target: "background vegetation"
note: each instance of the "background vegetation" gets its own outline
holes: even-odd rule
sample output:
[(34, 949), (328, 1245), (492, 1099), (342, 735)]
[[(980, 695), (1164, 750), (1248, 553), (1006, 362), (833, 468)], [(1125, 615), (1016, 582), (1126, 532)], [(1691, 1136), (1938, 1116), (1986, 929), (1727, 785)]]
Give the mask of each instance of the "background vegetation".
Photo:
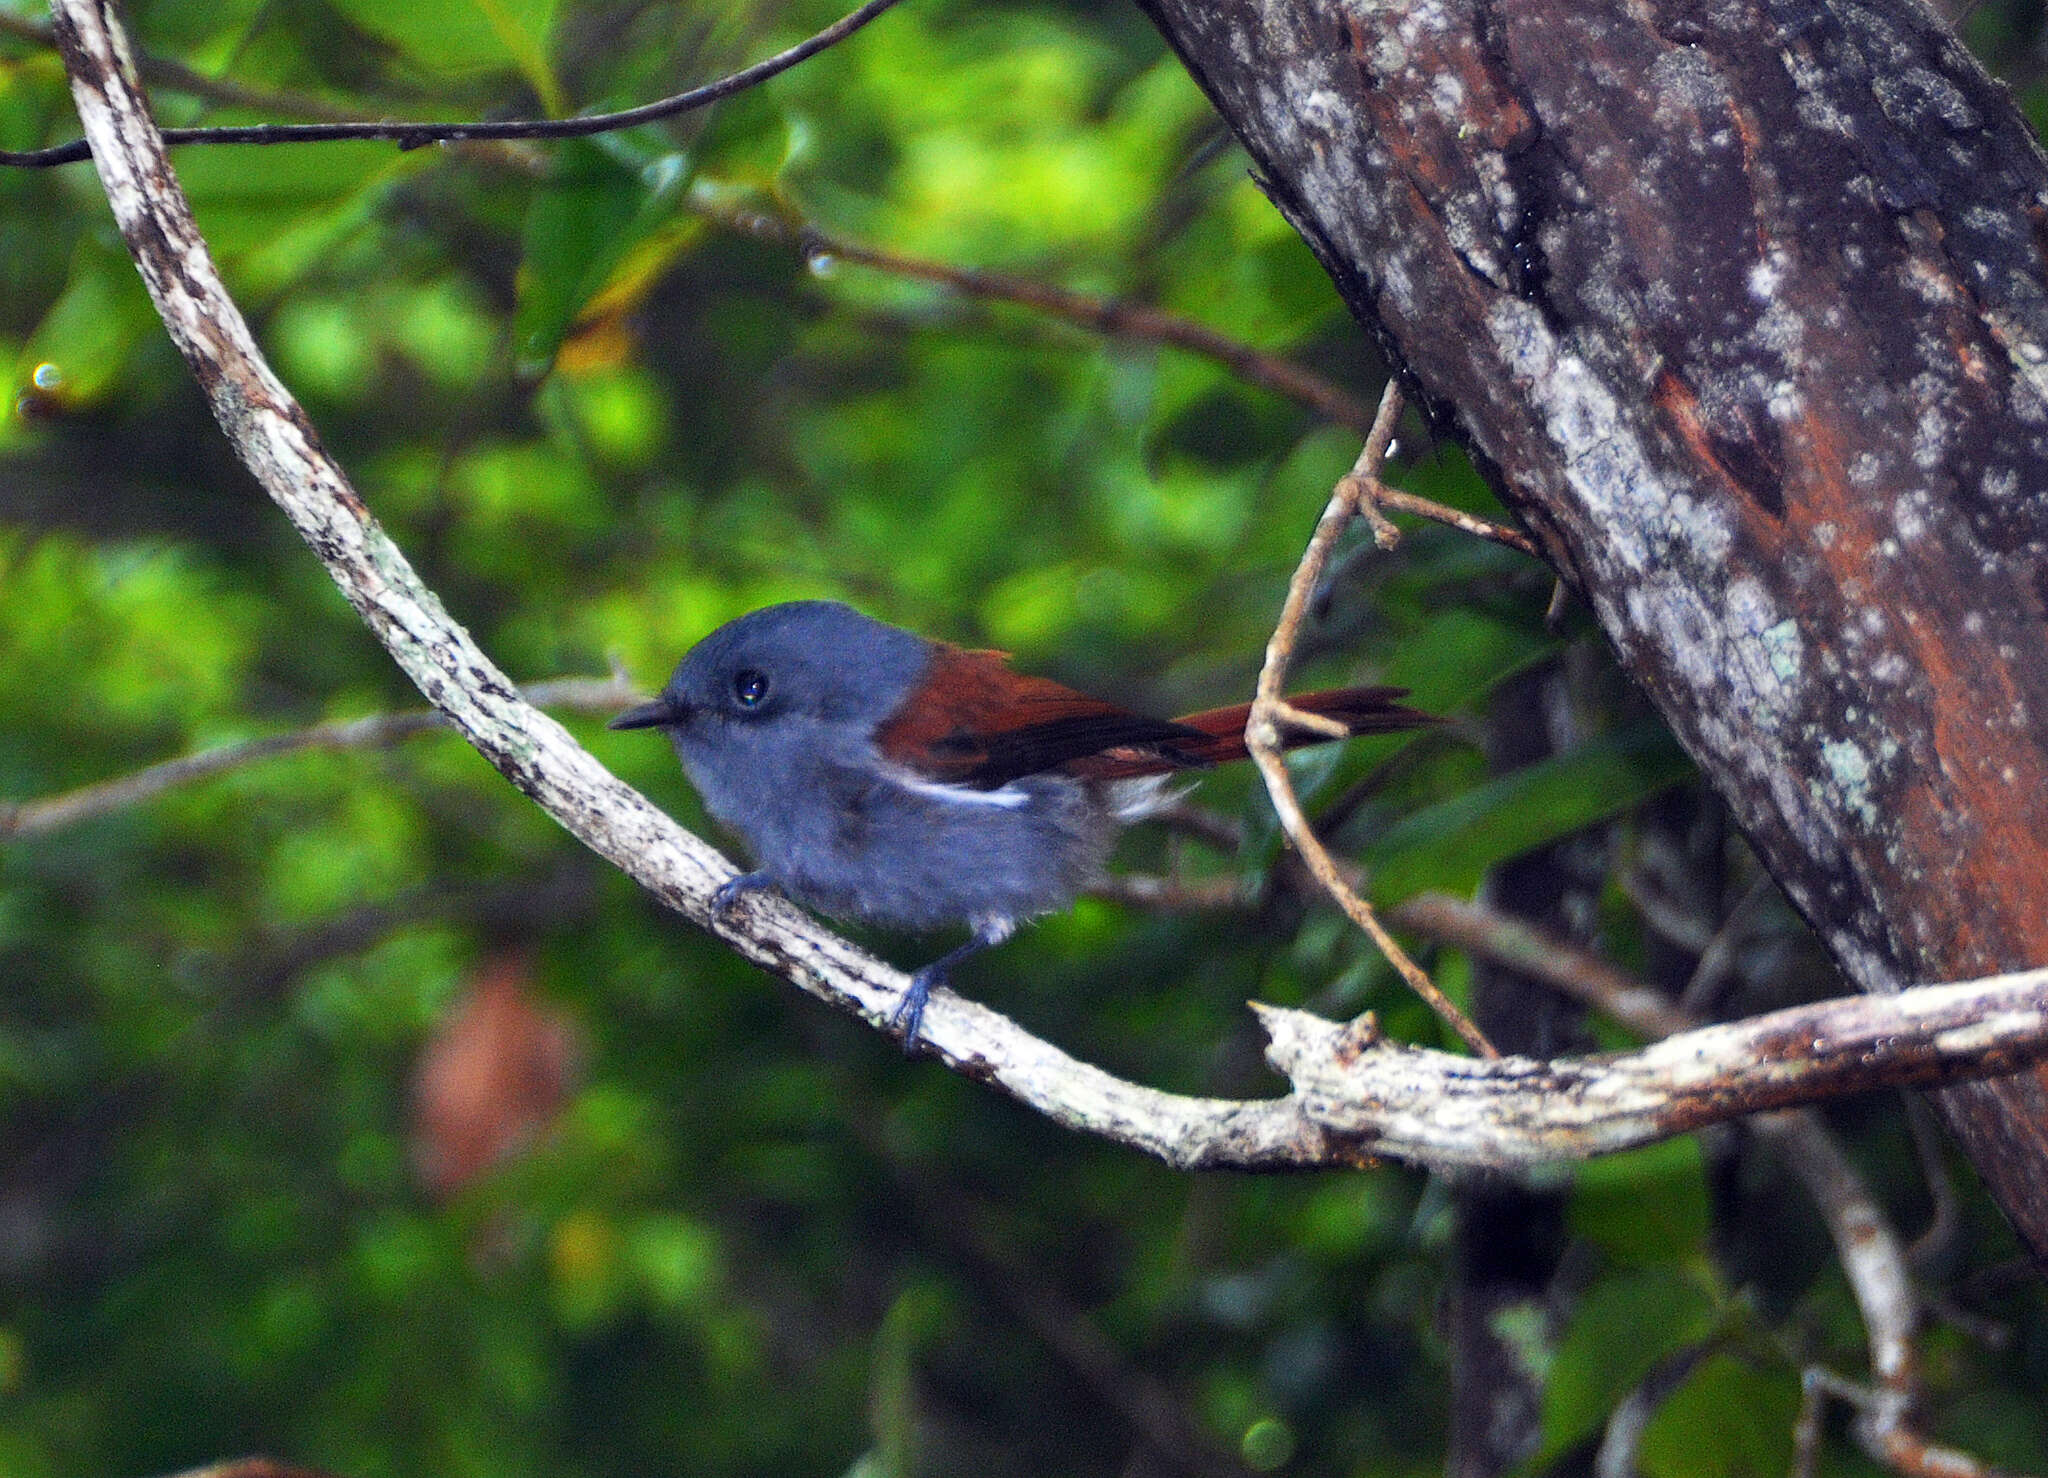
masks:
[[(1448, 1417), (1451, 1200), (1404, 1170), (1278, 1179), (1191, 1178), (1063, 1133), (743, 968), (584, 854), (449, 736), (269, 759), (48, 834), (0, 842), (0, 1474), (145, 1474), (260, 1449), (351, 1475), (1437, 1470)], [(1310, 255), (1264, 200), (1191, 82), (1133, 8), (911, 0), (842, 47), (708, 114), (581, 143), (399, 149), (375, 144), (183, 151), (179, 170), (260, 337), (389, 528), (487, 649), (523, 677), (625, 672), (646, 690), (715, 623), (767, 601), (824, 594), (1164, 714), (1245, 695), (1286, 575), (1356, 436), (1214, 363), (734, 225), (754, 210), (900, 255), (1007, 272), (1184, 313), (1369, 393), (1380, 372)], [(0, 440), (0, 797), (43, 797), (209, 745), (418, 703), (303, 549), (233, 464), (151, 313), (88, 168), (0, 172), (0, 348), (16, 369)], [(1731, 1014), (1838, 988), (1577, 612), (1546, 626), (1551, 580), (1524, 557), (1430, 526), (1335, 582), (1304, 680), (1391, 680), (1460, 722), (1446, 735), (1361, 742), (1302, 764), (1385, 895), (1476, 889), (1490, 866), (1567, 837), (1589, 863), (1577, 933), (1660, 982), (1682, 984), (1740, 899), (1717, 1008)], [(1820, 1226), (1783, 1172), (1729, 1135), (1617, 1159), (1571, 1180), (1563, 1306), (1535, 1466), (1583, 1461), (1615, 1402), (1654, 1370), (1662, 1382), (1640, 1467), (1655, 1476), (1784, 1471), (1805, 1363), (1858, 1372), (1863, 1335)], [(163, 121), (564, 113), (645, 101), (751, 60), (833, 19), (829, 5), (686, 7), (654, 0), (155, 0), (130, 11), (141, 47), (204, 77), (156, 75)], [(1335, 913), (1286, 885), (1267, 808), (1243, 774), (1217, 774), (1199, 797), (1246, 832), (1235, 856), (1151, 834), (1126, 848), (1131, 870), (1246, 881), (1246, 907), (1162, 912), (1091, 899), (973, 966), (959, 984), (1082, 1055), (1152, 1084), (1221, 1095), (1268, 1091), (1246, 997), (1382, 1015), (1425, 1041), (1436, 1031)], [(1923, 1266), (1944, 1315), (1924, 1342), (1934, 1430), (1993, 1460), (2048, 1467), (2048, 1309), (1994, 1214), (1972, 1199)], [(75, 132), (60, 67), (23, 0), (0, 0), (0, 148), (29, 148)], [(1909, 1232), (1940, 1204), (1896, 1103), (1834, 1116)], [(707, 825), (661, 744), (573, 719), (603, 759), (695, 827)], [(483, 1174), (495, 1141), (416, 1084), (430, 1042), (496, 1117), (547, 1129)], [(1463, 507), (1493, 509), (1456, 450), (1415, 427), (1400, 482)], [(1984, 13), (1972, 34), (2028, 88), (2037, 19)], [(1535, 726), (1563, 744), (1530, 760), (1500, 737)], [(889, 958), (916, 964), (933, 941), (875, 938)], [(208, 77), (283, 97), (240, 106)], [(1836, 1439), (1828, 1471), (1868, 1466)]]

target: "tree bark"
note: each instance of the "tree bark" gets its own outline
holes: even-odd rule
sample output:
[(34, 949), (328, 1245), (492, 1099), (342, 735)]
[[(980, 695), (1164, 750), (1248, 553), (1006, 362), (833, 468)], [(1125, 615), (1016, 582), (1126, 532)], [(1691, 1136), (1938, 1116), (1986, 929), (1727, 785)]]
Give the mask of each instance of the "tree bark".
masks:
[[(1350, 305), (1595, 610), (1620, 655), (1729, 804), (1771, 870), (1860, 987), (1878, 992), (2048, 962), (2048, 294), (2041, 251), (2048, 224), (2048, 164), (2003, 90), (1912, 0), (1140, 0), (1252, 154), (1268, 192), (1316, 251)], [(2048, 1260), (2048, 1076), (2039, 1070), (1938, 1095), (1942, 1111), (2037, 1258)]]

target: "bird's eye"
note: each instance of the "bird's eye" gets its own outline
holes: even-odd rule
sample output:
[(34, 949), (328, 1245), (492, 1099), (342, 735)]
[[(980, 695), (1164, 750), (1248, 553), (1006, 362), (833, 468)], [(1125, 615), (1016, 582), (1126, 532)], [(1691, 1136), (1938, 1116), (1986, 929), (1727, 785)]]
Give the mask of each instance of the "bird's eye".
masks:
[(770, 684), (766, 675), (757, 669), (741, 669), (735, 676), (733, 682), (733, 697), (741, 708), (752, 710), (759, 707), (767, 695)]

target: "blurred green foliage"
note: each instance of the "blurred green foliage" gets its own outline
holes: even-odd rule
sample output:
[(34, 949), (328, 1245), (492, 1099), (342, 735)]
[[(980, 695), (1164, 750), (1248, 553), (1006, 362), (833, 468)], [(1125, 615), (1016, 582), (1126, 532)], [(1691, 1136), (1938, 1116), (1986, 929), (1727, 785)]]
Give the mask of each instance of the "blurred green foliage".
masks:
[[(0, 1475), (149, 1474), (260, 1449), (350, 1476), (1230, 1471), (1411, 1475), (1440, 1465), (1451, 1379), (1439, 1310), (1451, 1274), (1448, 1200), (1412, 1173), (1194, 1179), (1059, 1131), (745, 969), (580, 851), (452, 737), (270, 760), (64, 831), (0, 846)], [(269, 351), (400, 543), (489, 650), (521, 677), (626, 670), (648, 688), (711, 625), (766, 601), (823, 594), (1164, 713), (1244, 693), (1298, 549), (1355, 442), (1212, 363), (726, 229), (704, 213), (740, 201), (894, 253), (1017, 273), (1183, 312), (1369, 393), (1378, 374), (1312, 258), (1260, 195), (1190, 81), (1132, 8), (915, 0), (832, 52), (706, 115), (567, 146), (188, 148), (177, 159), (202, 224)], [(0, 356), (14, 371), (0, 438), (0, 797), (48, 795), (211, 744), (415, 703), (380, 650), (225, 452), (115, 241), (89, 171), (0, 172)], [(1314, 799), (1350, 798), (1344, 841), (1390, 900), (1425, 885), (1470, 892), (1490, 866), (1590, 827), (1614, 847), (1599, 941), (1633, 966), (1667, 956), (1621, 886), (1653, 798), (1689, 784), (1684, 759), (1612, 672), (1582, 616), (1545, 630), (1550, 580), (1520, 557), (1429, 527), (1337, 581), (1302, 680), (1395, 680), (1458, 726), (1302, 760)], [(1803, 1361), (1861, 1370), (1861, 1330), (1813, 1216), (1770, 1164), (1684, 1143), (1598, 1165), (1577, 1179), (1563, 1329), (1522, 1331), (1548, 1379), (1536, 1469), (1583, 1460), (1617, 1402), (1647, 1375), (1669, 1376), (1639, 1457), (1655, 1476), (1783, 1472)], [(702, 9), (648, 0), (149, 0), (131, 10), (141, 48), (300, 106), (378, 117), (558, 114), (646, 101), (765, 54), (835, 18), (821, 3)], [(1111, 1069), (1186, 1092), (1265, 1094), (1246, 997), (1381, 1014), (1412, 1037), (1435, 1029), (1334, 914), (1280, 892), (1255, 910), (1149, 915), (1090, 900), (975, 965), (960, 984)], [(494, 950), (582, 1037), (580, 1084), (531, 1148), (447, 1197), (416, 1173), (412, 1065)], [(2037, 1290), (1996, 1304), (2005, 1345), (1939, 1334), (1929, 1362), (1934, 1429), (2012, 1465), (2048, 1465), (2048, 1322)], [(1505, 772), (1476, 743), (1503, 680), (1538, 669), (1573, 673), (1584, 742)], [(0, 147), (40, 145), (74, 129), (51, 53), (0, 31)], [(1248, 831), (1238, 859), (1139, 835), (1129, 866), (1263, 877), (1279, 848), (1247, 777), (1218, 774), (1201, 795)], [(705, 821), (661, 745), (573, 720), (604, 760), (696, 827)], [(1874, 1108), (1841, 1121), (1891, 1205), (1926, 1214), (1905, 1130)], [(1419, 434), (1399, 480), (1459, 507), (1495, 511), (1456, 449)], [(1818, 988), (1783, 915), (1749, 962), (1775, 992)], [(1944, 1277), (1960, 1279), (2012, 1250), (1977, 1203)], [(166, 122), (250, 121), (262, 108), (160, 86)], [(870, 941), (912, 963), (931, 941)], [(1838, 1439), (1826, 1470), (1867, 1471)]]

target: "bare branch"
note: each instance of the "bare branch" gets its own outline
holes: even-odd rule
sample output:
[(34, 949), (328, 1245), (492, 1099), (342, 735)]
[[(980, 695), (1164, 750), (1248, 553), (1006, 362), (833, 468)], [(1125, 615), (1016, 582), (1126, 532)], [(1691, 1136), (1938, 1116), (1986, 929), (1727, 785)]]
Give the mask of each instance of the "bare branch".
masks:
[(1611, 1412), (1592, 1463), (1592, 1478), (1636, 1478), (1641, 1471), (1638, 1460), (1642, 1441), (1660, 1407), (1718, 1347), (1718, 1339), (1686, 1346), (1660, 1359)]
[[(809, 38), (747, 68), (691, 90), (627, 110), (555, 120), (348, 122), (162, 129), (160, 137), (166, 145), (227, 144), (261, 145), (359, 140), (388, 140), (408, 151), (435, 143), (478, 140), (553, 139), (585, 137), (658, 121), (713, 104), (773, 78), (848, 37), (893, 6), (899, 0), (866, 0), (865, 4)], [(18, 152), (0, 150), (0, 164), (42, 169), (88, 159), (90, 127), (86, 138), (46, 149)]]
[[(1404, 402), (1391, 380), (1387, 382), (1373, 426), (1351, 474), (1340, 479), (1291, 580), (1280, 617), (1269, 644), (1245, 730), (1249, 754), (1260, 771), (1283, 828), (1316, 879), (1358, 927), (1366, 933), (1412, 989), (1476, 1051), (1491, 1059), (1499, 1055), (1477, 1026), (1435, 985), (1383, 927), (1372, 908), (1347, 882), (1302, 811), (1283, 757), (1279, 730), (1282, 723), (1315, 728), (1317, 716), (1290, 709), (1281, 695), (1299, 631), (1336, 539), (1362, 507), (1370, 506), (1369, 487), (1377, 481)], [(1390, 528), (1376, 530), (1384, 548), (1394, 535)]]
[[(0, 800), (0, 842), (50, 833), (146, 802), (171, 789), (262, 760), (307, 749), (346, 749), (384, 746), (449, 725), (446, 717), (436, 710), (414, 710), (318, 724), (300, 730), (217, 746), (54, 796), (19, 802)], [(560, 707), (580, 712), (610, 713), (636, 700), (638, 690), (623, 680), (571, 678), (529, 685), (521, 691), (528, 702), (540, 707)]]
[(1382, 485), (1374, 492), (1374, 501), (1381, 509), (1389, 509), (1437, 522), (1479, 538), (1505, 546), (1538, 559), (1543, 558), (1534, 540), (1520, 531), (1403, 490)]
[(1539, 1062), (1517, 1056), (1474, 1061), (1381, 1040), (1369, 1024), (1342, 1025), (1299, 1011), (1255, 1005), (1271, 1039), (1267, 1058), (1291, 1079), (1304, 1116), (1361, 1154), (1383, 1153), (1436, 1165), (1518, 1166), (1609, 1153), (1740, 1116), (1815, 1101), (1872, 1085), (1921, 1086), (1942, 1077), (1954, 1061), (1968, 1061), (1996, 1076), (2015, 1071), (2044, 1055), (2030, 1045), (2015, 1052), (1990, 1042), (2024, 1021), (2048, 1031), (2048, 969), (1962, 985), (1919, 987), (1905, 1013), (1860, 1008), (1881, 998), (1848, 998), (1690, 1030), (1627, 1054)]
[[(915, 258), (853, 243), (805, 223), (718, 201), (712, 191), (698, 189), (691, 201), (700, 214), (728, 229), (798, 248), (809, 258), (827, 257), (950, 288), (964, 295), (1019, 304), (1112, 337), (1172, 346), (1211, 358), (1245, 381), (1295, 401), (1328, 421), (1368, 434), (1373, 415), (1364, 402), (1321, 375), (1196, 322), (1148, 305), (1087, 295), (1015, 276)], [(704, 87), (624, 112), (561, 120), (454, 123), (394, 123), (355, 118), (323, 100), (269, 93), (197, 72), (175, 61), (143, 56), (141, 74), (161, 85), (232, 105), (320, 117), (321, 125), (262, 125), (162, 130), (168, 145), (316, 142), (361, 138), (393, 139), (409, 150), (433, 142), (548, 139), (608, 132), (705, 106), (784, 71), (851, 34), (897, 0), (872, 1), (796, 47)], [(1517, 531), (1409, 492), (1383, 489), (1383, 505), (1540, 557), (1533, 540)], [(85, 140), (43, 150), (0, 153), (0, 164), (45, 168), (88, 158)], [(50, 27), (0, 13), (0, 30), (49, 45), (55, 39)]]
[[(1905, 1099), (1906, 1119), (1932, 1209), (1929, 1224), (1906, 1250), (1907, 1261), (1915, 1270), (1923, 1272), (1943, 1261), (1965, 1231), (1960, 1198), (1942, 1158), (1939, 1130), (1931, 1112), (1919, 1098)], [(2010, 1330), (1976, 1318), (1958, 1307), (1942, 1311), (1948, 1323), (1976, 1325), (1975, 1336), (1995, 1345), (2002, 1334), (2009, 1343)]]
[(1198, 322), (1146, 305), (1087, 295), (1013, 275), (950, 265), (861, 245), (830, 234), (813, 225), (721, 198), (722, 192), (700, 187), (692, 192), (692, 207), (706, 218), (730, 230), (801, 251), (808, 259), (853, 263), (898, 276), (940, 285), (966, 296), (1021, 305), (1111, 337), (1173, 346), (1213, 359), (1244, 380), (1295, 401), (1329, 421), (1368, 433), (1373, 413), (1365, 403), (1331, 381), (1280, 356), (1266, 353)]
[[(1019, 277), (914, 258), (850, 242), (805, 223), (718, 202), (713, 191), (693, 191), (693, 208), (728, 229), (801, 249), (808, 258), (828, 257), (947, 287), (964, 295), (1027, 306), (1111, 337), (1168, 345), (1211, 358), (1247, 382), (1275, 392), (1329, 420), (1367, 434), (1373, 417), (1365, 403), (1321, 375), (1196, 322), (1147, 305), (1090, 296)], [(271, 125), (162, 130), (167, 144), (316, 142), (352, 138), (390, 138), (409, 149), (431, 142), (572, 137), (617, 129), (701, 107), (768, 78), (851, 34), (896, 0), (875, 0), (798, 46), (713, 84), (630, 111), (568, 120), (400, 124), (356, 118), (322, 100), (268, 93), (199, 73), (175, 61), (143, 56), (142, 75), (164, 86), (232, 105), (320, 117), (323, 125), (287, 128)], [(1538, 556), (1527, 535), (1413, 494), (1386, 489), (1387, 506)], [(84, 140), (44, 150), (0, 153), (0, 164), (42, 168), (86, 159)], [(50, 27), (0, 13), (0, 30), (48, 45), (55, 40)]]
[(1970, 1455), (1931, 1441), (1914, 1427), (1917, 1387), (1913, 1340), (1918, 1309), (1900, 1242), (1852, 1166), (1814, 1112), (1768, 1114), (1750, 1126), (1782, 1154), (1817, 1201), (1863, 1317), (1875, 1387), (1869, 1391), (1808, 1371), (1806, 1400), (1813, 1403), (1821, 1392), (1851, 1401), (1861, 1408), (1853, 1429), (1868, 1455), (1908, 1478), (1996, 1478), (1998, 1471)]
[(1525, 922), (1487, 908), (1438, 893), (1424, 893), (1406, 900), (1389, 911), (1390, 918), (1399, 926), (1513, 970), (1606, 1013), (1643, 1037), (1656, 1039), (1688, 1030), (1698, 1024), (1673, 1006), (1664, 995), (1589, 950), (1551, 936)]

